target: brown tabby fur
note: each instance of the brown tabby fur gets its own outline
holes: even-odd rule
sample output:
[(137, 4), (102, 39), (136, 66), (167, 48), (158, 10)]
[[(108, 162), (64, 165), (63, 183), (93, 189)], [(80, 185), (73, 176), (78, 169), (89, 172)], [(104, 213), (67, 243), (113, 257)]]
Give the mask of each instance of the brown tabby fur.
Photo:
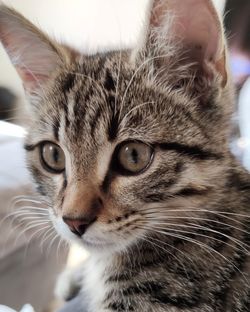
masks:
[[(209, 79), (184, 52), (182, 44), (176, 40), (170, 40), (164, 44), (156, 29), (151, 29), (146, 44), (135, 51), (117, 51), (90, 56), (80, 55), (65, 48), (49, 43), (51, 53), (59, 55), (57, 65), (50, 73), (46, 83), (39, 81), (35, 88), (27, 84), (20, 65), (14, 62), (23, 80), (31, 105), (32, 118), (26, 142), (27, 162), (40, 193), (48, 205), (51, 217), (58, 231), (70, 239), (83, 243), (92, 253), (86, 265), (86, 276), (82, 282), (83, 311), (94, 312), (128, 311), (141, 312), (211, 312), (215, 311), (250, 312), (250, 263), (249, 250), (250, 236), (249, 230), (250, 176), (236, 161), (229, 150), (230, 121), (234, 103), (233, 91), (229, 75), (225, 75), (225, 52), (221, 62), (216, 64), (217, 72)], [(119, 143), (128, 140), (143, 141), (155, 149), (153, 164), (140, 175), (130, 177), (117, 174), (112, 168), (111, 160), (114, 149)], [(54, 141), (63, 148), (67, 159), (66, 172), (56, 176), (45, 171), (40, 164), (38, 143), (42, 141)], [(2, 6), (0, 10), (0, 38), (6, 47), (12, 60), (16, 50), (8, 39), (8, 33), (17, 28), (24, 31), (32, 28), (31, 32), (37, 34), (38, 30), (14, 11)], [(58, 225), (63, 214), (77, 217), (91, 212), (96, 214), (97, 219), (82, 238), (76, 237), (66, 229), (61, 230)], [(89, 244), (89, 239), (103, 242), (94, 247)], [(39, 33), (40, 39), (48, 45), (47, 39)], [(96, 201), (101, 199), (101, 207), (96, 208)]]

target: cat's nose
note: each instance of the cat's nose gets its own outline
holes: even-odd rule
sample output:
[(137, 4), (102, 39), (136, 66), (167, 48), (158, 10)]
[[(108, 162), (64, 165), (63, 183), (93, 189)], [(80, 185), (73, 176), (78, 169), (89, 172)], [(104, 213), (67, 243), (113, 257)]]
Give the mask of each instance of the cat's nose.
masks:
[(89, 226), (95, 222), (97, 218), (96, 217), (86, 218), (72, 218), (65, 216), (63, 216), (63, 220), (68, 226), (71, 231), (71, 232), (80, 237), (84, 234)]

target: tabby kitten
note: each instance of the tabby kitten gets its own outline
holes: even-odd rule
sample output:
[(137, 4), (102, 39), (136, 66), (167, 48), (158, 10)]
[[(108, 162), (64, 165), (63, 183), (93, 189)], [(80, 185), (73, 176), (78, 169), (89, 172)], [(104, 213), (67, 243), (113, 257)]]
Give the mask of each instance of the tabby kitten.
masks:
[(0, 10), (0, 38), (21, 78), (30, 103), (31, 123), (26, 141), (27, 163), (34, 177), (38, 190), (48, 204), (50, 216), (57, 231), (66, 239), (78, 242), (90, 250), (90, 257), (79, 274), (82, 300), (82, 311), (95, 312), (127, 311), (142, 312), (175, 312), (250, 311), (250, 283), (249, 231), (250, 177), (232, 156), (229, 149), (230, 119), (234, 104), (234, 97), (227, 66), (227, 53), (221, 22), (210, 0), (156, 0), (149, 2), (147, 20), (141, 34), (140, 44), (133, 50), (115, 51), (93, 55), (83, 55), (52, 41), (18, 13), (1, 5)]

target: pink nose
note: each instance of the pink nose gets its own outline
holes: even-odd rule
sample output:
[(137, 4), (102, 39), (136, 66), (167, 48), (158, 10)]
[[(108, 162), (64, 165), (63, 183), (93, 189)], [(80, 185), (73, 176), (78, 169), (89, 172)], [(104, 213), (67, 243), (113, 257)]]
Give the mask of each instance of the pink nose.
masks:
[(89, 226), (96, 221), (96, 217), (94, 218), (72, 218), (64, 216), (63, 219), (63, 220), (68, 226), (71, 231), (71, 232), (80, 237), (84, 234)]

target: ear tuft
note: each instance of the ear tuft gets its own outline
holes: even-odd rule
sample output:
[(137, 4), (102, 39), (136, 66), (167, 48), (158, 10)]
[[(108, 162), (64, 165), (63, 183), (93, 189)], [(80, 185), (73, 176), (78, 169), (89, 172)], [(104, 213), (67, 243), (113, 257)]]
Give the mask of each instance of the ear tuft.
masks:
[(0, 40), (9, 56), (19, 75), (22, 80), (24, 87), (28, 93), (38, 93), (55, 69), (60, 65), (63, 60), (63, 49), (58, 45), (53, 42), (35, 26), (16, 11), (0, 4)]
[(155, 59), (154, 65), (158, 72), (168, 72), (178, 65), (178, 70), (182, 71), (184, 75), (188, 75), (194, 79), (194, 74), (196, 83), (200, 78), (200, 88), (205, 88), (215, 80), (213, 79), (219, 79), (221, 86), (224, 88), (227, 82), (226, 49), (222, 23), (216, 10), (211, 0), (152, 0), (148, 15), (147, 31), (144, 30), (144, 34), (147, 33), (144, 45), (144, 50), (148, 56)]

